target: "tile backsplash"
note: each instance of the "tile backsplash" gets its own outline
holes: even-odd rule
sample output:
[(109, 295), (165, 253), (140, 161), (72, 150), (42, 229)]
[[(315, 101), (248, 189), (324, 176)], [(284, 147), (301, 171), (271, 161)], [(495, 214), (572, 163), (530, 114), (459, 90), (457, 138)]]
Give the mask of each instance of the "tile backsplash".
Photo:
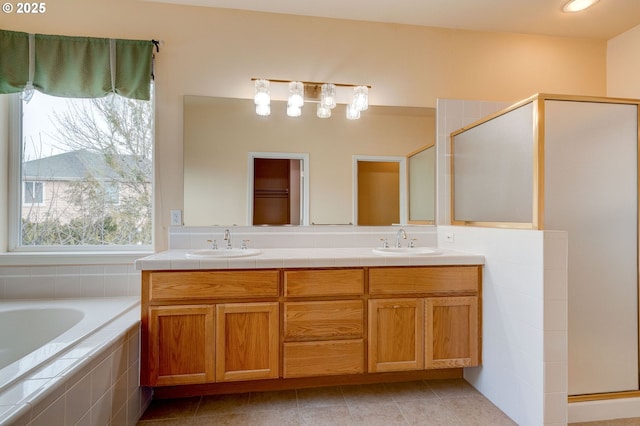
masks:
[(223, 238), (225, 229), (230, 229), (233, 248), (237, 248), (246, 240), (249, 248), (342, 248), (377, 247), (381, 245), (381, 238), (386, 239), (390, 245), (394, 244), (397, 232), (401, 228), (406, 230), (407, 240), (402, 241), (403, 247), (413, 238), (415, 246), (435, 246), (437, 242), (437, 230), (434, 226), (424, 225), (364, 226), (340, 225), (323, 226), (279, 227), (244, 226), (222, 227), (218, 226), (200, 227), (169, 227), (169, 249), (190, 249), (209, 248), (215, 239), (218, 247), (224, 247), (225, 242)]

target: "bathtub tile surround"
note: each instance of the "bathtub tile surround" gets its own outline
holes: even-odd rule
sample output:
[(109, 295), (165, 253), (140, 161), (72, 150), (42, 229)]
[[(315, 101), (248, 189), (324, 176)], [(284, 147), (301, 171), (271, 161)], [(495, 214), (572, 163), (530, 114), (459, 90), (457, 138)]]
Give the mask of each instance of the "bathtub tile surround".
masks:
[[(51, 353), (62, 352), (26, 373), (20, 380), (3, 370), (3, 377), (13, 377), (8, 385), (0, 384), (0, 425), (50, 426), (54, 425), (134, 425), (151, 400), (151, 389), (139, 387), (139, 347), (140, 337), (139, 324), (140, 316), (137, 297), (117, 298), (118, 308), (114, 311), (115, 318), (105, 320), (106, 324), (97, 325), (98, 329), (86, 328), (81, 321), (75, 328), (86, 337), (64, 349), (55, 346), (56, 340), (68, 342), (71, 337), (54, 339)], [(41, 305), (65, 303), (72, 306), (80, 306), (84, 300), (40, 302)], [(0, 308), (6, 309), (27, 303), (22, 301), (0, 303)], [(93, 299), (94, 306), (88, 308), (95, 311), (97, 305), (104, 305), (113, 299)], [(27, 356), (25, 360), (34, 360)]]
[[(32, 266), (10, 265), (0, 265), (0, 299), (14, 299), (95, 297), (140, 296), (140, 273), (133, 267), (133, 260), (125, 264), (91, 265), (40, 265)], [(146, 254), (142, 254), (138, 257), (142, 257)]]

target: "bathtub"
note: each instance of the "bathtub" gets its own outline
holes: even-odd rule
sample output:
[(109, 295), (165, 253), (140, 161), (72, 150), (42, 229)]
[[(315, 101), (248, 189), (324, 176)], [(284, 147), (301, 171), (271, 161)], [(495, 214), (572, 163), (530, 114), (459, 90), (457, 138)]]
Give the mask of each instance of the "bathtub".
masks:
[(0, 425), (73, 425), (77, 423), (135, 425), (150, 394), (138, 386), (140, 305), (138, 297), (116, 297), (55, 300), (0, 300)]

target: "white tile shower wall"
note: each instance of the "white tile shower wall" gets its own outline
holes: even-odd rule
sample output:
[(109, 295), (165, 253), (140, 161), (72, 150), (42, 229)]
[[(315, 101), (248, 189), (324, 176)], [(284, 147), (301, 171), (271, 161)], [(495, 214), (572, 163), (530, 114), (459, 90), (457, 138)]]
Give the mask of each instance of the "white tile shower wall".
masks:
[[(567, 415), (567, 291), (567, 234), (562, 232), (442, 226), (438, 228), (438, 246), (480, 253), (485, 256), (483, 287), (483, 362), (481, 367), (465, 369), (465, 378), (490, 400), (520, 425), (566, 425)], [(447, 241), (444, 236), (454, 234), (454, 242)]]
[(502, 102), (438, 99), (436, 111), (436, 148), (437, 158), (436, 163), (437, 201), (436, 224), (441, 225), (450, 224), (450, 153), (450, 133), (463, 127), (511, 105), (513, 103)]
[(354, 226), (329, 226), (281, 227), (240, 226), (228, 227), (169, 227), (169, 249), (196, 249), (209, 247), (214, 239), (219, 247), (224, 247), (225, 242), (223, 238), (225, 229), (230, 229), (233, 247), (240, 247), (243, 240), (248, 240), (248, 246), (254, 248), (300, 248), (377, 247), (381, 245), (380, 238), (386, 238), (390, 245), (394, 244), (396, 235), (399, 229), (406, 229), (408, 240), (402, 240), (403, 246), (415, 237), (415, 246), (435, 246), (437, 242), (437, 232), (434, 226), (411, 225), (378, 227)]
[(133, 263), (129, 264), (97, 265), (29, 266), (0, 266), (0, 299), (49, 298), (100, 297), (125, 296), (140, 296), (140, 271), (136, 271)]

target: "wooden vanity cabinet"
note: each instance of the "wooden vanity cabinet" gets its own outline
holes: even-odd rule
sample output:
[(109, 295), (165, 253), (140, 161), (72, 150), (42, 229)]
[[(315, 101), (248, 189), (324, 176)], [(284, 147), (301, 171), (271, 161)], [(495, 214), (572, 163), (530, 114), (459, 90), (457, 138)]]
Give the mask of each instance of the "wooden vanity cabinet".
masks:
[(284, 279), (283, 364), (283, 378), (291, 378), (364, 373), (364, 269), (298, 270), (284, 270)]
[(279, 271), (275, 270), (234, 271), (143, 271), (142, 336), (142, 366), (141, 381), (143, 385), (158, 386), (196, 384), (230, 381), (277, 378), (279, 374)]
[(301, 384), (306, 386), (329, 385), (336, 379), (341, 383), (361, 383), (422, 377), (459, 377), (461, 367), (480, 365), (481, 266), (381, 266), (370, 267), (222, 270), (142, 271), (142, 331), (141, 384), (165, 389), (192, 389), (218, 392), (259, 389), (280, 389)]
[(373, 372), (464, 367), (480, 365), (479, 303), (481, 266), (448, 266), (444, 267), (411, 267), (369, 268), (369, 339), (368, 343), (369, 371)]

